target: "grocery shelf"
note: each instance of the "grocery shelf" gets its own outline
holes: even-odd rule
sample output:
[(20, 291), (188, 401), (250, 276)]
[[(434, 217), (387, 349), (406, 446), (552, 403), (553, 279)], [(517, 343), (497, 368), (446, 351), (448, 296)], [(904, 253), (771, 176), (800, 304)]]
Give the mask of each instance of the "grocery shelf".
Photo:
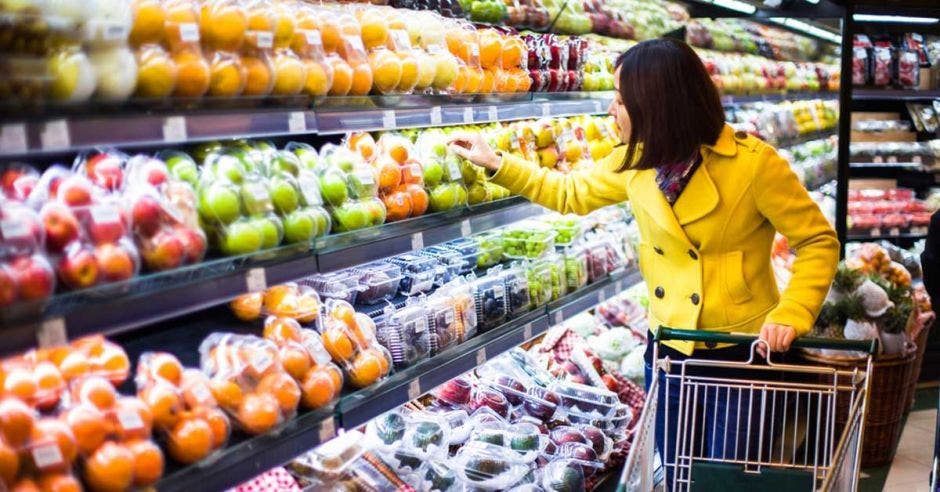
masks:
[(781, 138), (776, 144), (777, 148), (786, 148), (801, 145), (813, 141), (827, 139), (836, 135), (836, 128), (831, 129), (816, 131), (790, 138)]
[(852, 241), (859, 242), (857, 241), (902, 240), (910, 240), (914, 241), (926, 238), (926, 232), (919, 232), (917, 233), (880, 234), (865, 235), (859, 234), (849, 234), (847, 237), (847, 241)]
[(851, 92), (853, 101), (895, 101), (902, 100), (906, 101), (919, 100), (924, 100), (940, 98), (940, 90), (914, 90), (892, 89), (871, 89), (853, 88)]
[[(233, 443), (208, 460), (193, 466), (170, 470), (156, 487), (159, 491), (223, 490), (243, 482), (266, 470), (279, 465), (331, 438), (340, 429), (352, 429), (387, 411), (391, 410), (480, 365), (504, 352), (544, 333), (561, 319), (551, 313), (561, 313), (567, 317), (583, 311), (637, 283), (641, 279), (636, 268), (626, 268), (613, 273), (606, 278), (568, 295), (559, 301), (558, 307), (544, 306), (439, 354), (392, 375), (380, 383), (344, 395), (330, 407), (303, 413), (269, 434), (252, 437), (235, 434)], [(261, 328), (236, 321), (221, 308), (212, 313), (200, 313), (185, 323), (157, 330), (150, 334), (122, 342), (133, 359), (141, 352), (158, 344), (161, 349), (178, 352), (184, 365), (198, 365), (198, 356), (193, 349), (205, 335), (217, 330), (252, 332)]]
[(826, 100), (835, 100), (838, 96), (838, 92), (780, 92), (778, 93), (750, 94), (751, 95), (724, 95), (721, 99), (723, 104), (727, 106), (760, 102), (770, 102), (795, 101), (821, 99)]
[(375, 260), (490, 229), (539, 213), (542, 209), (519, 196), (439, 213), (375, 227), (328, 236), (316, 240), (312, 250), (306, 245), (290, 245), (239, 257), (214, 259), (175, 270), (145, 275), (123, 282), (57, 295), (43, 303), (17, 305), (0, 312), (0, 327), (5, 335), (0, 355), (16, 353), (40, 345), (53, 344), (85, 335), (100, 333), (108, 335), (127, 331), (227, 302), (238, 295), (320, 272), (326, 272)]

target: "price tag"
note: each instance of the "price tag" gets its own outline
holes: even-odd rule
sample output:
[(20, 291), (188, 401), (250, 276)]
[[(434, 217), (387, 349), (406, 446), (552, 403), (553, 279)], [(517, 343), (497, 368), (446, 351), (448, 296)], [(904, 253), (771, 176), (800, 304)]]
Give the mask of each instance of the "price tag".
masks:
[(419, 250), (424, 248), (424, 241), (422, 232), (417, 232), (412, 234), (411, 239), (411, 249), (414, 251)]
[(266, 274), (264, 268), (253, 268), (246, 273), (246, 286), (249, 293), (259, 292), (267, 289), (266, 280)]
[(52, 347), (63, 346), (67, 344), (67, 334), (65, 320), (61, 317), (58, 317), (45, 320), (40, 324), (37, 334), (37, 343), (40, 348), (48, 348)]
[(138, 430), (144, 428), (144, 423), (138, 412), (131, 410), (118, 411), (118, 420), (123, 430), (128, 431)]
[(424, 318), (420, 318), (415, 321), (414, 326), (414, 330), (413, 330), (415, 334), (423, 333), (426, 329), (427, 327), (427, 323), (425, 319)]
[(455, 318), (455, 314), (453, 308), (451, 307), (446, 310), (444, 314), (444, 324), (449, 326), (453, 323)]
[(496, 106), (492, 105), (487, 108), (488, 113), (488, 117), (489, 121), (498, 121), (498, 109)]
[(300, 190), (308, 206), (317, 206), (322, 205), (322, 196), (320, 195), (319, 186), (315, 179), (311, 176), (304, 173), (301, 173), (298, 179)]
[(304, 112), (296, 111), (290, 113), (288, 119), (289, 132), (294, 133), (303, 133), (307, 131), (306, 118)]
[(410, 50), (412, 47), (411, 41), (407, 31), (399, 29), (395, 29), (390, 31), (390, 35), (397, 51)]
[(923, 163), (920, 155), (914, 155), (911, 160), (912, 163), (915, 164), (920, 165)]
[(468, 124), (473, 123), (474, 119), (474, 111), (473, 107), (465, 107), (463, 110), (463, 123)]
[(598, 304), (604, 303), (605, 302), (607, 298), (606, 293), (602, 288), (598, 293)]
[(533, 336), (533, 332), (532, 323), (527, 323), (523, 328), (523, 339), (527, 341), (531, 339)]
[(396, 124), (396, 118), (394, 110), (386, 110), (383, 112), (382, 123), (383, 129), (391, 129), (395, 128)]
[(892, 164), (896, 164), (898, 161), (897, 157), (892, 155), (887, 158), (887, 163)]
[(91, 208), (90, 212), (92, 220), (95, 224), (103, 224), (114, 223), (120, 221), (120, 217), (116, 207), (105, 205), (99, 205)]
[(9, 240), (29, 237), (30, 231), (25, 219), (25, 217), (16, 217), (8, 214), (7, 218), (0, 220), (0, 236), (5, 240)]
[(255, 43), (258, 48), (263, 49), (269, 49), (273, 48), (273, 43), (274, 37), (272, 32), (268, 31), (255, 31)]
[(469, 219), (466, 219), (461, 222), (461, 236), (466, 237), (471, 235), (472, 231), (471, 224)]
[(549, 103), (542, 103), (541, 106), (541, 113), (542, 117), (546, 117), (546, 118), (551, 116), (551, 104)]
[(559, 310), (559, 311), (555, 312), (554, 317), (554, 324), (556, 325), (560, 324), (564, 321), (564, 317), (563, 312)]
[(213, 396), (211, 392), (206, 385), (199, 383), (201, 384), (196, 384), (191, 388), (191, 392), (198, 402), (204, 404), (208, 402), (212, 401)]
[(421, 396), (422, 392), (421, 393), (420, 380), (415, 378), (414, 380), (410, 381), (408, 387), (408, 396), (409, 400), (413, 400)]
[(65, 119), (52, 121), (47, 122), (40, 134), (41, 146), (42, 150), (58, 150), (70, 147), (70, 140), (68, 124)]
[(880, 228), (874, 228), (870, 230), (870, 235), (873, 236), (879, 236), (881, 235), (881, 231)]
[(181, 142), (187, 140), (187, 134), (186, 121), (184, 116), (174, 116), (165, 118), (163, 129), (163, 138), (165, 142)]
[(200, 40), (200, 34), (198, 26), (196, 23), (179, 23), (180, 38), (182, 42), (188, 43), (199, 42)]
[(27, 133), (25, 124), (7, 124), (0, 127), (0, 154), (8, 154), (25, 153), (28, 149)]
[(896, 237), (901, 235), (900, 230), (899, 228), (891, 228), (888, 235)]
[(602, 113), (602, 110), (603, 106), (601, 102), (597, 100), (595, 100), (594, 102), (593, 100), (594, 108), (594, 113), (598, 114)]
[(35, 466), (41, 470), (47, 469), (53, 467), (58, 466), (64, 463), (64, 459), (57, 443), (50, 443), (35, 447), (31, 451), (32, 456)]
[(480, 55), (480, 49), (479, 44), (471, 44), (471, 56), (474, 58), (478, 59)]
[(486, 347), (482, 347), (476, 351), (476, 365), (478, 366), (482, 365), (486, 362), (487, 358), (486, 353)]
[(326, 442), (333, 438), (336, 434), (334, 421), (335, 420), (331, 417), (320, 422), (318, 434), (319, 439), (320, 443)]
[(505, 296), (505, 287), (502, 285), (498, 285), (493, 287), (493, 291), (495, 299), (496, 298), (501, 298)]
[(440, 106), (435, 106), (430, 109), (430, 121), (431, 125), (442, 125), (442, 114)]
[(128, 24), (116, 22), (104, 22), (101, 28), (102, 39), (106, 41), (121, 41), (127, 39), (130, 31)]
[(310, 45), (322, 45), (322, 38), (320, 32), (317, 30), (303, 30), (303, 35), (305, 36), (306, 42)]
[(454, 161), (450, 161), (448, 164), (448, 172), (450, 181), (456, 181), (462, 177), (462, 173), (461, 173), (459, 165)]
[(273, 363), (272, 358), (266, 351), (262, 350), (252, 354), (249, 363), (256, 372), (260, 374), (265, 372)]
[(259, 201), (267, 201), (270, 197), (267, 187), (263, 183), (259, 182), (247, 184), (247, 190), (251, 197)]
[(618, 280), (615, 284), (615, 290), (618, 294), (619, 293), (623, 292), (623, 289), (622, 280)]

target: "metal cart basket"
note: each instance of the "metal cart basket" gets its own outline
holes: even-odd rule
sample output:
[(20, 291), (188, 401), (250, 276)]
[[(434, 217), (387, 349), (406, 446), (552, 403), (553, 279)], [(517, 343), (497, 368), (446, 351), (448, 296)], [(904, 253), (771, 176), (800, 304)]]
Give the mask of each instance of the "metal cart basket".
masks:
[[(803, 338), (794, 340), (793, 347), (833, 350), (853, 350), (867, 354), (867, 369), (841, 370), (829, 366), (775, 363), (770, 356), (764, 365), (755, 351), (761, 342), (756, 336), (689, 330), (678, 330), (661, 327), (658, 332), (653, 350), (653, 378), (642, 413), (633, 431), (634, 439), (617, 490), (647, 492), (653, 490), (688, 491), (734, 490), (787, 491), (805, 490), (852, 491), (856, 489), (873, 354), (877, 352), (877, 342)], [(669, 356), (659, 359), (659, 343), (667, 340), (679, 340), (709, 343), (750, 344), (749, 359), (742, 361), (723, 361), (700, 359), (671, 360)], [(679, 395), (679, 404), (660, 408), (660, 392), (664, 393), (666, 403), (676, 390)], [(662, 459), (656, 445), (657, 425), (664, 427)]]

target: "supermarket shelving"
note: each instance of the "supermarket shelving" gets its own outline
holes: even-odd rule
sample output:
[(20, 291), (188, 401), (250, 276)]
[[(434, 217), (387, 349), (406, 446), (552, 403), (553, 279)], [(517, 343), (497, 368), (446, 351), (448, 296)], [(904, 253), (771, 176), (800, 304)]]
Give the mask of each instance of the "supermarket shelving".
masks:
[(724, 95), (721, 99), (724, 105), (729, 106), (739, 104), (746, 104), (758, 102), (767, 102), (772, 103), (786, 101), (794, 101), (818, 99), (829, 100), (834, 100), (839, 95), (835, 92), (781, 92), (779, 93), (770, 93), (743, 95)]
[(848, 241), (867, 241), (890, 240), (909, 240), (914, 241), (926, 238), (926, 233), (904, 233), (892, 234), (874, 234), (870, 235), (850, 234), (846, 237)]
[(906, 101), (927, 100), (940, 98), (940, 90), (914, 90), (892, 89), (873, 89), (853, 88), (852, 93), (852, 99), (855, 101)]
[[(352, 429), (433, 389), (439, 385), (476, 367), (506, 351), (542, 334), (559, 321), (603, 302), (640, 281), (640, 275), (635, 268), (629, 267), (615, 272), (603, 279), (564, 297), (555, 303), (539, 308), (459, 345), (397, 373), (377, 384), (344, 395), (330, 407), (303, 413), (269, 434), (253, 437), (236, 436), (235, 441), (208, 460), (194, 466), (168, 470), (167, 475), (155, 486), (159, 491), (223, 490), (241, 483), (266, 470), (284, 463), (304, 450), (310, 449), (330, 438), (340, 429)], [(169, 329), (158, 329), (149, 334), (123, 342), (133, 359), (137, 352), (161, 344), (171, 344), (175, 350), (192, 358), (197, 356), (193, 348), (204, 335), (216, 329), (230, 329), (238, 322), (229, 322), (224, 314), (216, 310)], [(182, 357), (184, 364), (195, 364), (195, 360)]]
[(828, 129), (826, 130), (816, 131), (790, 138), (781, 139), (774, 145), (778, 148), (786, 148), (801, 145), (813, 141), (827, 139), (835, 135), (835, 129)]
[(518, 196), (494, 202), (428, 215), (413, 219), (321, 238), (312, 245), (289, 245), (244, 256), (211, 260), (172, 271), (145, 275), (124, 282), (56, 295), (45, 303), (17, 306), (0, 314), (0, 325), (5, 333), (0, 355), (12, 354), (39, 345), (48, 345), (92, 333), (115, 334), (224, 303), (241, 294), (262, 289), (266, 286), (293, 280), (318, 272), (327, 272), (375, 260), (490, 229), (539, 213), (542, 209)]

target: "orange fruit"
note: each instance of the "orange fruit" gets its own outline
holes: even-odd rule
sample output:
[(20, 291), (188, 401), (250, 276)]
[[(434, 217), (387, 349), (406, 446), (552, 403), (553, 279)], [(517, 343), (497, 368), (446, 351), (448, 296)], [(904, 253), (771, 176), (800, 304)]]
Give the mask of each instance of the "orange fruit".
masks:
[[(180, 24), (187, 24), (198, 27), (199, 19), (199, 13), (196, 4), (194, 0), (166, 0), (162, 1), (166, 16), (164, 27), (164, 38), (171, 49), (175, 49), (182, 45), (191, 45), (192, 41), (183, 42), (180, 30)], [(194, 45), (198, 45), (197, 41)]]
[(24, 445), (29, 437), (36, 418), (34, 410), (20, 400), (13, 398), (5, 398), (0, 403), (0, 431), (6, 443), (14, 448), (19, 449)]
[(38, 389), (38, 385), (30, 372), (24, 369), (16, 369), (7, 373), (4, 382), (3, 391), (5, 394), (19, 398), (24, 401), (31, 402), (35, 399)]
[(102, 444), (107, 439), (110, 429), (109, 423), (104, 419), (104, 415), (98, 410), (90, 405), (79, 405), (71, 408), (64, 415), (64, 420), (71, 430), (73, 434), (79, 449), (83, 454), (90, 454)]
[(175, 460), (184, 464), (192, 464), (208, 456), (212, 449), (213, 439), (212, 429), (204, 419), (198, 418), (191, 418), (180, 421), (169, 433), (167, 439), (167, 452)]
[(197, 414), (207, 422), (211, 429), (213, 438), (212, 445), (212, 449), (217, 449), (223, 446), (229, 437), (230, 431), (230, 425), (228, 417), (219, 409), (211, 408), (204, 408)]
[(166, 20), (166, 12), (162, 4), (159, 0), (135, 0), (132, 5), (134, 19), (129, 36), (129, 40), (133, 45), (138, 46), (144, 43), (156, 43), (160, 42), (164, 34), (164, 24)]
[(353, 342), (347, 332), (349, 329), (345, 324), (335, 321), (330, 321), (322, 334), (323, 345), (335, 361), (346, 361), (351, 359), (355, 349)]
[(418, 216), (422, 215), (427, 211), (429, 204), (429, 197), (423, 186), (416, 184), (405, 185), (405, 190), (410, 194), (412, 205), (412, 216)]
[(93, 490), (103, 492), (118, 492), (126, 490), (133, 484), (134, 476), (135, 457), (127, 447), (111, 441), (105, 443), (92, 455), (85, 461), (84, 470), (85, 483)]
[(148, 486), (154, 483), (163, 475), (164, 467), (164, 459), (162, 451), (155, 443), (148, 439), (142, 439), (129, 442), (127, 446), (134, 458), (133, 477), (134, 475), (134, 485), (140, 487)]
[(149, 363), (151, 369), (151, 373), (155, 376), (163, 379), (175, 386), (179, 386), (182, 380), (183, 366), (174, 355), (167, 353), (157, 353), (151, 359)]
[(18, 472), (20, 464), (19, 454), (14, 449), (4, 442), (0, 440), (0, 483), (5, 484), (12, 484)]
[(100, 377), (91, 377), (80, 382), (77, 386), (77, 400), (94, 405), (98, 408), (104, 410), (109, 409), (114, 406), (117, 398), (117, 393), (111, 383)]
[(296, 23), (293, 12), (282, 4), (277, 4), (274, 12), (276, 20), (274, 31), (274, 48), (285, 48), (289, 47), (295, 33)]
[(281, 417), (278, 402), (273, 395), (262, 393), (254, 393), (246, 396), (238, 409), (238, 420), (241, 426), (247, 433), (255, 435), (266, 432), (274, 428), (279, 422)]
[(271, 394), (276, 398), (282, 414), (288, 415), (295, 413), (301, 397), (301, 391), (297, 384), (289, 375), (281, 373), (274, 373), (266, 376), (260, 381), (256, 389), (257, 392)]
[(209, 385), (210, 389), (218, 404), (224, 408), (232, 409), (236, 409), (240, 407), (243, 401), (243, 393), (241, 387), (237, 384), (231, 381), (215, 379), (211, 379)]
[(419, 61), (412, 53), (403, 52), (398, 54), (401, 64), (401, 77), (397, 88), (399, 92), (407, 93), (412, 91), (418, 83), (419, 75)]
[(336, 96), (344, 96), (348, 94), (352, 87), (354, 73), (351, 67), (341, 58), (335, 55), (328, 58), (327, 61), (333, 72), (333, 80), (328, 92), (329, 95)]
[(423, 169), (421, 165), (418, 161), (411, 159), (401, 166), (402, 178), (402, 184), (423, 184)]
[(289, 375), (296, 380), (301, 380), (306, 373), (312, 367), (313, 363), (307, 350), (299, 346), (287, 344), (279, 348), (279, 357), (281, 364)]
[(347, 327), (351, 328), (355, 327), (356, 323), (355, 311), (349, 303), (345, 302), (335, 302), (330, 314), (333, 319), (343, 322)]
[(383, 157), (374, 163), (378, 171), (378, 183), (380, 188), (387, 190), (391, 189), (399, 185), (402, 179), (402, 175), (400, 165), (392, 159)]
[(368, 9), (370, 10), (361, 10), (357, 12), (362, 14), (358, 16), (361, 33), (361, 38), (364, 46), (367, 50), (381, 46), (385, 46), (389, 38), (389, 28), (386, 20), (381, 13), (376, 10)]
[(295, 298), (299, 293), (298, 285), (292, 283), (276, 285), (267, 289), (264, 294), (264, 307), (270, 313), (276, 313), (280, 311), (285, 311), (292, 310)]
[(327, 52), (337, 52), (342, 49), (345, 42), (342, 36), (361, 36), (361, 31), (360, 26), (357, 20), (348, 14), (333, 12), (323, 12), (319, 19), (319, 23), (323, 46)]
[(263, 334), (263, 338), (276, 342), (292, 341), (297, 342), (301, 342), (301, 328), (298, 322), (293, 319), (285, 317), (277, 317), (275, 318), (269, 318), (265, 323)]
[(311, 409), (322, 407), (331, 401), (336, 395), (337, 389), (334, 385), (334, 381), (328, 369), (321, 367), (310, 370), (301, 381), (302, 400), (304, 408)]
[(401, 81), (403, 70), (402, 62), (394, 53), (386, 49), (379, 49), (370, 53), (368, 58), (372, 73), (373, 79), (373, 86), (376, 91), (383, 94), (388, 93), (396, 89)]
[(222, 97), (232, 97), (240, 95), (245, 89), (248, 77), (248, 71), (244, 66), (239, 56), (233, 53), (216, 53), (212, 61), (210, 69), (211, 73), (209, 88), (209, 94), (213, 96)]
[(376, 144), (371, 134), (364, 132), (350, 134), (347, 144), (349, 148), (356, 151), (367, 161), (373, 157), (376, 151)]
[(349, 383), (356, 388), (362, 388), (370, 385), (376, 382), (382, 375), (382, 365), (381, 358), (375, 353), (371, 351), (363, 351), (356, 356), (348, 370)]
[(33, 463), (44, 471), (68, 470), (70, 466), (78, 456), (78, 449), (74, 435), (68, 425), (57, 419), (49, 417), (40, 419), (33, 425), (31, 435), (31, 446), (41, 446), (51, 444), (57, 446), (62, 458), (64, 462), (51, 465), (47, 467), (40, 467), (39, 464)]
[(294, 316), (296, 320), (302, 323), (311, 323), (316, 320), (319, 315), (319, 309), (320, 307), (318, 298), (311, 292), (303, 293), (297, 298), (297, 309)]
[(113, 411), (108, 417), (116, 421), (115, 428), (120, 439), (125, 440), (133, 438), (142, 439), (148, 439), (151, 435), (153, 423), (153, 415), (148, 406), (142, 401), (135, 397), (123, 397), (118, 400)]
[(90, 364), (88, 359), (84, 354), (77, 352), (71, 352), (65, 356), (59, 364), (59, 368), (63, 376), (68, 382), (87, 374), (90, 370)]
[(304, 87), (307, 76), (305, 64), (295, 54), (281, 50), (275, 53), (272, 64), (273, 68), (274, 81), (272, 93), (278, 95), (294, 95), (299, 94)]
[(469, 67), (467, 73), (467, 78), (464, 92), (472, 94), (481, 92), (481, 90), (483, 83), (483, 73), (482, 69), (475, 67)]
[(245, 11), (233, 0), (219, 0), (211, 2), (203, 2), (200, 14), (200, 28), (202, 41), (214, 49), (237, 52), (243, 43), (248, 26), (248, 18)]
[(329, 93), (333, 82), (333, 77), (332, 68), (325, 64), (311, 59), (303, 60), (306, 71), (306, 78), (302, 89), (304, 93), (310, 96), (324, 96)]
[(479, 55), (480, 65), (484, 68), (494, 67), (498, 65), (503, 51), (503, 44), (501, 36), (495, 30), (489, 29), (479, 31)]
[(278, 372), (280, 369), (276, 363), (276, 349), (270, 349), (266, 346), (264, 347), (255, 347), (243, 349), (240, 351), (238, 356), (242, 363), (244, 373), (257, 381), (266, 375)]
[(503, 92), (507, 93), (516, 92), (518, 89), (518, 80), (510, 72), (502, 71), (497, 73), (497, 92)]
[(270, 94), (274, 86), (274, 78), (273, 67), (268, 59), (254, 56), (242, 56), (242, 62), (247, 72), (246, 84), (243, 93), (245, 95), (253, 95), (257, 96)]
[(216, 406), (217, 403), (210, 389), (210, 382), (208, 378), (197, 370), (186, 371), (181, 387), (183, 400), (186, 407), (191, 409), (206, 405)]
[(325, 366), (325, 370), (330, 377), (333, 383), (334, 393), (339, 394), (342, 388), (344, 380), (342, 373), (338, 367), (331, 363)]
[(360, 96), (368, 94), (372, 88), (373, 84), (373, 74), (369, 64), (365, 63), (361, 63), (352, 69), (352, 83), (349, 91), (349, 95), (356, 95)]
[(450, 90), (455, 93), (463, 93), (466, 91), (466, 87), (468, 76), (469, 71), (465, 65), (460, 65), (457, 71), (457, 74), (452, 83), (450, 87)]
[(412, 215), (412, 205), (410, 195), (404, 192), (394, 192), (385, 196), (383, 200), (387, 211), (386, 222), (392, 222), (405, 219)]
[(39, 485), (41, 492), (80, 492), (83, 490), (80, 482), (73, 475), (66, 473), (59, 474), (47, 474), (42, 476), (39, 480)]
[(483, 71), (483, 76), (482, 83), (480, 87), (479, 92), (484, 93), (490, 93), (494, 92), (496, 87), (496, 83), (495, 74), (493, 70), (487, 69)]
[(187, 49), (175, 52), (172, 56), (177, 69), (177, 73), (176, 82), (173, 94), (179, 97), (201, 97), (209, 90), (211, 73), (210, 65), (202, 55), (198, 48)]
[(526, 56), (526, 48), (524, 42), (519, 38), (511, 36), (506, 36), (502, 41), (501, 67), (505, 69), (510, 69), (518, 67), (521, 63), (524, 56)]
[(247, 10), (248, 26), (248, 31), (265, 31), (273, 33), (277, 20), (272, 7), (263, 3), (257, 3)]
[(29, 478), (23, 478), (14, 485), (10, 490), (10, 492), (41, 492), (36, 482)]
[(128, 377), (130, 370), (130, 361), (125, 351), (121, 348), (112, 344), (102, 346), (102, 352), (92, 359), (92, 365), (104, 371), (104, 374), (112, 384), (120, 384)]
[(355, 315), (355, 325), (352, 331), (355, 341), (362, 347), (367, 347), (375, 343), (376, 325), (370, 316), (357, 312)]
[(174, 427), (179, 420), (180, 414), (183, 410), (182, 401), (176, 389), (166, 384), (157, 384), (144, 391), (141, 396), (144, 403), (148, 406), (153, 417), (153, 422), (158, 428), (165, 429), (170, 429)]
[(259, 292), (241, 295), (230, 302), (230, 308), (237, 318), (243, 321), (249, 322), (257, 319), (261, 316), (262, 304), (264, 294)]

